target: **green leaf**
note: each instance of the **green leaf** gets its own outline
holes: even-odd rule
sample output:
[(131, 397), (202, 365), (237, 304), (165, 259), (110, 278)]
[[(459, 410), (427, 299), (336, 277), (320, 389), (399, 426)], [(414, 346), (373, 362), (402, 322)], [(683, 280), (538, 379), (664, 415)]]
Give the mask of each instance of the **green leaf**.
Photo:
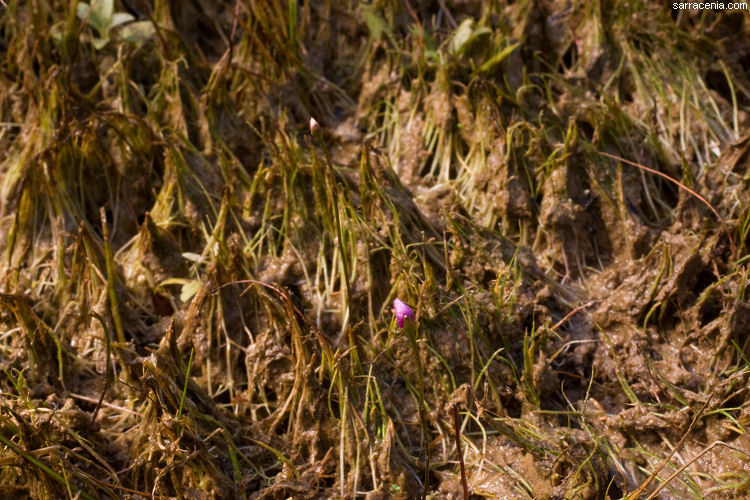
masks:
[(89, 5), (85, 3), (81, 2), (80, 1), (77, 5), (77, 11), (76, 9), (77, 17), (82, 20), (85, 19), (90, 9)]
[(470, 40), (473, 32), (474, 22), (473, 18), (466, 18), (454, 32), (450, 45), (450, 51), (453, 53), (459, 53), (463, 49), (465, 44)]
[(466, 51), (478, 37), (492, 33), (490, 29), (484, 26), (476, 27), (473, 19), (467, 17), (454, 32), (449, 48), (450, 52), (459, 55)]
[(378, 42), (382, 39), (382, 35), (385, 31), (387, 34), (389, 29), (385, 20), (378, 14), (377, 10), (374, 6), (365, 4), (366, 5), (362, 5), (362, 12), (368, 28), (373, 38)]
[(57, 28), (53, 28), (50, 30), (50, 34), (52, 39), (58, 46), (62, 43), (63, 35), (61, 31)]
[(130, 42), (138, 42), (152, 37), (155, 33), (155, 29), (153, 23), (150, 21), (139, 21), (127, 24), (118, 30), (118, 35), (120, 39)]
[(113, 15), (111, 20), (110, 29), (135, 20), (135, 19), (131, 14), (123, 12), (118, 12)]
[(199, 254), (191, 252), (185, 252), (181, 254), (183, 258), (184, 258), (192, 262), (199, 263), (203, 263), (206, 259), (206, 258)]
[(479, 69), (480, 72), (484, 72), (488, 71), (504, 60), (508, 56), (521, 44), (519, 43), (515, 43), (510, 45), (509, 45), (502, 50), (496, 54), (482, 65)]
[(90, 24), (98, 30), (102, 34), (106, 32), (111, 25), (114, 11), (114, 0), (93, 0), (91, 4), (91, 14), (89, 18)]
[(112, 22), (113, 10), (113, 0), (94, 0), (91, 5), (81, 2), (77, 3), (76, 14), (80, 20), (86, 19), (87, 24), (94, 28), (98, 33), (101, 38), (106, 38), (106, 35)]
[(106, 46), (110, 39), (106, 38), (92, 37), (91, 42), (93, 46), (96, 50), (99, 50)]
[(184, 303), (190, 300), (197, 292), (200, 288), (201, 284), (201, 280), (192, 280), (183, 285), (180, 297), (180, 300)]
[(174, 285), (185, 285), (193, 280), (191, 280), (186, 279), (182, 278), (167, 278), (159, 283), (157, 287), (157, 289), (158, 289), (165, 286)]

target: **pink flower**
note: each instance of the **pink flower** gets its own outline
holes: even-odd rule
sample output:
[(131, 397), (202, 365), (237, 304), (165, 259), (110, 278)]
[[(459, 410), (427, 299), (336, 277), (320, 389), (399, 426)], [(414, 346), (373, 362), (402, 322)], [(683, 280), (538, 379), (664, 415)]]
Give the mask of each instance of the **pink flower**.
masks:
[(397, 323), (399, 328), (403, 328), (405, 319), (415, 320), (414, 314), (410, 306), (401, 301), (400, 299), (396, 298), (394, 301), (395, 317), (396, 315)]

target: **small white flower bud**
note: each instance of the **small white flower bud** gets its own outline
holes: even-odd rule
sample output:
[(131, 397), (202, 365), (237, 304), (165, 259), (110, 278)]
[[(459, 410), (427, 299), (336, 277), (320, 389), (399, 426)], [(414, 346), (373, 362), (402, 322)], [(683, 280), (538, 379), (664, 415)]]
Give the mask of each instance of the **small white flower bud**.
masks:
[(311, 116), (309, 125), (311, 134), (313, 137), (317, 137), (317, 134), (319, 134), (321, 130), (321, 128), (317, 121), (313, 118)]

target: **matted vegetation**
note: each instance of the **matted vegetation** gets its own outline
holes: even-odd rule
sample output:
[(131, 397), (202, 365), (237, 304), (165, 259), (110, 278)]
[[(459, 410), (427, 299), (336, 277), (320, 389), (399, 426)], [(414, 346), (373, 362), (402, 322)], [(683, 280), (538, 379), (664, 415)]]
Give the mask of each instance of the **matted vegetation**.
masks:
[[(0, 143), (0, 495), (13, 498), (447, 498), (463, 498), (457, 436), (472, 498), (723, 498), (746, 495), (750, 485), (750, 405), (750, 307), (746, 289), (750, 256), (750, 25), (744, 13), (676, 12), (651, 2), (433, 1), (318, 2), (117, 0), (1, 2)], [(400, 330), (392, 312), (395, 297), (412, 306), (417, 319)], [(321, 125), (313, 139), (308, 123), (312, 115)]]

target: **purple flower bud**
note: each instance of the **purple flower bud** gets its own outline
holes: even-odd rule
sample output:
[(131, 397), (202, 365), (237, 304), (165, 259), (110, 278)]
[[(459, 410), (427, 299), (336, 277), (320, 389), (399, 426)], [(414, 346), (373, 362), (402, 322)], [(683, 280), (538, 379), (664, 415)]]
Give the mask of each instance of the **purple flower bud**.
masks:
[(317, 121), (313, 118), (311, 116), (309, 125), (311, 134), (312, 136), (317, 138), (317, 134), (320, 133), (321, 128)]
[(415, 317), (411, 307), (410, 307), (399, 299), (397, 297), (394, 301), (395, 317), (396, 315), (397, 323), (399, 328), (403, 328), (405, 319), (415, 320)]

